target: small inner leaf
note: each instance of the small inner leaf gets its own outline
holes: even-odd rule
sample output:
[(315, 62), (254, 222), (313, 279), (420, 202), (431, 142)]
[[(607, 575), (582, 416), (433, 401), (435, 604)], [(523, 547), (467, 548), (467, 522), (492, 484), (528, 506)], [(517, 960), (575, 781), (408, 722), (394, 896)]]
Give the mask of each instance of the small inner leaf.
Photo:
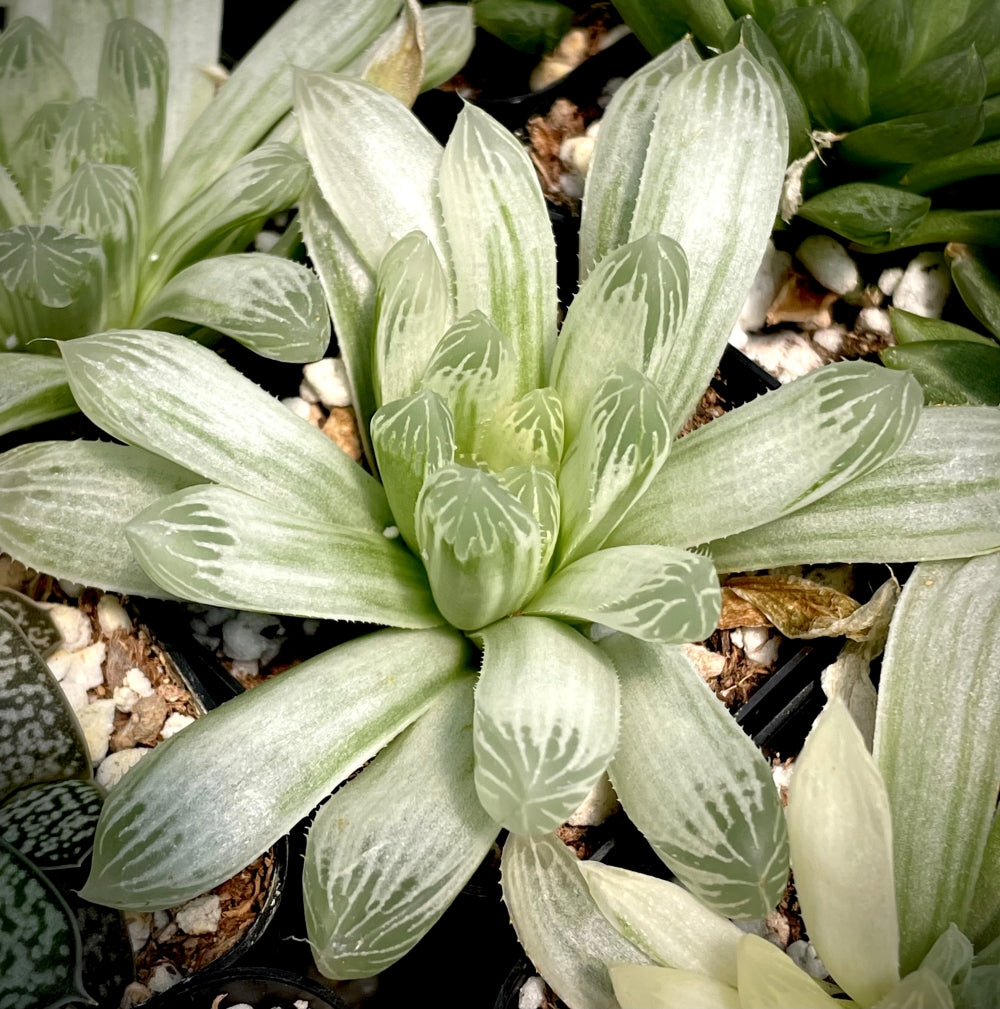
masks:
[(480, 431), (477, 441), (477, 453), (495, 472), (519, 465), (534, 465), (543, 467), (555, 473), (558, 469), (563, 454), (564, 440), (564, 421), (562, 405), (557, 392), (549, 387), (533, 390), (513, 403), (501, 406)]
[(30, 644), (41, 656), (54, 650), (63, 640), (62, 635), (47, 609), (28, 597), (8, 587), (0, 586), (0, 609), (7, 613), (17, 624)]
[(84, 235), (61, 231), (51, 226), (23, 225), (0, 233), (0, 281), (10, 292), (34, 299), (47, 308), (65, 308), (71, 305), (84, 286), (92, 282), (95, 268), (103, 259), (100, 247), (94, 240)]
[(89, 781), (68, 780), (38, 784), (19, 790), (0, 806), (0, 837), (43, 870), (78, 867), (93, 845), (94, 832), (103, 802), (103, 793), (97, 785)]

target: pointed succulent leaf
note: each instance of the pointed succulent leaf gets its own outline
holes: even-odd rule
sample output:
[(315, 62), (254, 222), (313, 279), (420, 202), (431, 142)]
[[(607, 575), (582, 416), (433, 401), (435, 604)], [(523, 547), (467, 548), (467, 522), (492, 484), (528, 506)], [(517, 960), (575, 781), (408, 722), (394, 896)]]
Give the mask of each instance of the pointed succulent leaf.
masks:
[(0, 979), (0, 1005), (29, 1009), (47, 1009), (80, 1000), (90, 1001), (82, 982), (82, 954), (80, 934), (73, 914), (56, 887), (37, 869), (11, 846), (0, 840), (0, 963), (4, 963), (4, 972)]
[(922, 961), (919, 970), (931, 971), (953, 992), (960, 990), (972, 966), (975, 953), (972, 943), (954, 923), (950, 924), (938, 938)]
[(329, 619), (354, 620), (410, 628), (435, 626), (443, 622), (434, 607), (420, 562), (400, 543), (379, 532), (346, 528), (295, 515), (287, 510), (222, 486), (204, 485), (162, 498), (131, 521), (125, 533), (134, 555), (153, 580), (178, 597), (224, 607)]
[(319, 190), (367, 268), (373, 272), (394, 243), (414, 230), (424, 233), (440, 257), (446, 254), (435, 196), (442, 147), (397, 99), (372, 85), (333, 74), (298, 73), (295, 84), (296, 112), (304, 143)]
[(310, 828), (303, 871), (303, 890), (308, 935), (319, 967), (326, 978), (370, 977), (391, 965), (417, 942), (448, 907), (489, 850), (500, 828), (480, 806), (473, 783), (472, 720), (474, 678), (469, 675), (446, 686), (420, 718), (387, 746), (368, 767), (344, 785), (320, 809)]
[(743, 1009), (744, 1005), (736, 988), (707, 975), (686, 970), (650, 965), (613, 963), (607, 966), (614, 992), (621, 1009), (676, 1009), (698, 1005), (711, 1006), (715, 1009)]
[(18, 625), (31, 646), (41, 655), (46, 655), (57, 648), (63, 641), (62, 633), (53, 619), (49, 608), (10, 588), (0, 586), (0, 609), (7, 613)]
[(923, 409), (913, 434), (892, 459), (806, 507), (761, 526), (711, 543), (711, 553), (720, 573), (805, 563), (858, 562), (888, 563), (979, 555), (1000, 549), (1000, 417), (993, 407), (937, 407)]
[(828, 6), (810, 6), (782, 11), (774, 19), (768, 33), (782, 59), (796, 81), (814, 119), (826, 129), (838, 131), (858, 126), (869, 118), (869, 87), (868, 68), (864, 53), (853, 36)]
[[(166, 212), (173, 214), (190, 202), (194, 193), (211, 183), (238, 158), (249, 152), (292, 107), (294, 68), (317, 71), (337, 71), (346, 65), (389, 25), (399, 10), (401, 0), (319, 0), (290, 7), (239, 64), (229, 81), (190, 128), (171, 159), (165, 179)], [(368, 200), (368, 209), (377, 201)]]
[(956, 340), (920, 342), (906, 346), (885, 347), (879, 353), (882, 363), (890, 368), (909, 371), (922, 386), (926, 405), (1000, 405), (1000, 347), (995, 344), (991, 346)]
[(371, 366), (376, 402), (380, 406), (415, 393), (434, 350), (452, 322), (452, 310), (448, 281), (440, 261), (427, 237), (418, 231), (405, 236), (392, 247), (378, 266), (375, 299), (375, 336)]
[(887, 788), (893, 827), (893, 849), (900, 917), (900, 959), (904, 972), (914, 969), (951, 921), (964, 930), (995, 809), (996, 792), (1000, 778), (1000, 687), (993, 672), (1000, 657), (1000, 553), (972, 559), (919, 565), (905, 587), (890, 628), (880, 686), (874, 752)]
[(69, 112), (70, 101), (51, 101), (45, 103), (31, 115), (9, 153), (6, 162), (13, 176), (17, 181), (26, 202), (34, 214), (40, 213), (52, 190), (52, 169), (50, 156), (56, 139)]
[(616, 1006), (606, 963), (648, 963), (648, 957), (624, 938), (603, 915), (592, 898), (578, 868), (577, 858), (569, 848), (553, 835), (535, 838), (513, 835), (505, 842), (501, 865), (503, 896), (520, 943), (536, 968), (565, 1003), (575, 1009), (590, 1006)]
[(442, 155), (439, 192), (447, 240), (454, 261), (458, 315), (479, 310), (513, 341), (518, 372), (517, 389), (522, 394), (541, 385), (555, 345), (557, 304), (555, 244), (545, 204), (533, 165), (518, 141), (502, 126), (475, 106), (465, 105)]
[(654, 231), (671, 237), (685, 250), (689, 268), (687, 312), (671, 347), (668, 404), (671, 433), (676, 433), (690, 416), (711, 378), (765, 251), (777, 211), (786, 164), (787, 128), (780, 96), (766, 71), (740, 46), (678, 74), (662, 91), (651, 134), (643, 139), (645, 165), (632, 216), (629, 239), (634, 240)]
[(778, 903), (787, 882), (788, 852), (783, 811), (766, 761), (703, 681), (679, 645), (650, 644), (617, 633), (598, 643), (621, 673), (622, 717), (619, 747), (610, 768), (611, 779), (626, 812), (682, 883), (713, 909), (729, 917), (762, 917)]
[(57, 190), (67, 183), (79, 167), (85, 163), (108, 164), (123, 164), (127, 158), (125, 143), (113, 113), (95, 98), (81, 98), (70, 106), (55, 139), (50, 155), (52, 190)]
[(454, 461), (455, 451), (454, 423), (444, 401), (437, 393), (427, 389), (406, 398), (389, 403), (378, 410), (372, 419), (371, 436), (393, 520), (403, 539), (414, 552), (419, 552), (415, 521), (416, 502), (420, 491), (430, 474), (439, 468)]
[(491, 816), (513, 833), (536, 835), (557, 829), (582, 802), (605, 769), (616, 747), (618, 730), (618, 682), (613, 667), (594, 645), (564, 624), (543, 618), (516, 616), (480, 631), (484, 655), (476, 697), (474, 726), (475, 782), (480, 801)]
[[(816, 371), (736, 409), (680, 440), (652, 485), (610, 538), (614, 544), (655, 542), (687, 547), (740, 532), (805, 507), (885, 463), (901, 450), (913, 432), (921, 412), (922, 394), (916, 382), (904, 373), (893, 373), (867, 362), (843, 362)], [(770, 474), (765, 492), (745, 481), (745, 470), (725, 463), (726, 458), (754, 459)]]
[(717, 624), (721, 607), (717, 576), (710, 559), (680, 549), (659, 546), (637, 545), (605, 549), (582, 557), (558, 571), (524, 607), (524, 613), (551, 616), (563, 619), (592, 621), (647, 641), (674, 642), (699, 641), (709, 636)]
[(91, 777), (89, 751), (78, 721), (55, 678), (13, 619), (5, 612), (0, 612), (0, 696), (3, 700), (1, 721), (4, 729), (0, 751), (0, 798), (25, 785), (68, 778), (87, 780)]
[(534, 0), (477, 0), (475, 15), (478, 26), (503, 40), (508, 45), (520, 51), (537, 55), (552, 51), (571, 26), (573, 14), (572, 10), (564, 4), (556, 2), (538, 2)]
[(309, 363), (322, 357), (330, 341), (330, 318), (320, 282), (313, 272), (301, 264), (260, 253), (243, 253), (211, 258), (193, 264), (171, 279), (143, 309), (138, 325), (151, 328), (157, 320), (165, 318), (177, 319), (221, 332), (266, 357), (285, 362)]
[(1000, 41), (1000, 28), (995, 17), (996, 11), (990, 0), (972, 0), (967, 4), (961, 4), (954, 8), (925, 2), (915, 4), (915, 14), (921, 13), (925, 31), (923, 56), (932, 58), (939, 55), (957, 52), (975, 43), (981, 53), (988, 54), (995, 50)]
[(905, 976), (880, 1000), (874, 1004), (873, 1009), (892, 1009), (897, 1006), (904, 1006), (908, 1009), (952, 1009), (955, 1003), (947, 986), (932, 970), (920, 968)]
[(808, 200), (797, 211), (798, 215), (851, 241), (873, 246), (902, 241), (926, 215), (931, 205), (930, 199), (895, 187), (863, 182), (855, 182), (827, 189)]
[(160, 598), (166, 594), (143, 572), (125, 541), (124, 527), (133, 516), (160, 497), (201, 481), (195, 474), (140, 449), (102, 442), (60, 441), (25, 444), (0, 455), (0, 538), (5, 550), (29, 567), (81, 584), (123, 593)]
[(634, 871), (589, 860), (578, 864), (594, 899), (605, 916), (630, 942), (645, 953), (657, 964), (708, 975), (728, 985), (735, 985), (737, 980), (736, 961), (737, 947), (743, 932), (727, 919), (711, 911), (687, 890), (678, 884)]
[(872, 114), (879, 120), (887, 120), (922, 113), (926, 113), (968, 105), (978, 105), (986, 94), (986, 73), (975, 46), (971, 44), (967, 49), (924, 62), (890, 86), (872, 97)]
[(562, 566), (600, 547), (636, 500), (640, 498), (666, 459), (670, 446), (667, 411), (663, 398), (653, 383), (626, 365), (618, 364), (593, 394), (576, 439), (569, 446), (559, 477), (561, 505), (561, 528), (556, 563)]
[(70, 391), (64, 365), (60, 359), (31, 353), (6, 352), (3, 357), (4, 374), (0, 384), (0, 434), (79, 411)]
[(158, 194), (166, 121), (169, 64), (167, 50), (163, 40), (151, 29), (137, 20), (123, 18), (109, 22), (105, 35), (98, 73), (97, 96), (113, 113), (129, 153), (128, 162), (135, 170), (143, 193), (146, 197), (147, 220), (152, 221), (153, 201)]
[(5, 166), (0, 163), (0, 230), (30, 223), (33, 215), (16, 183)]
[(844, 23), (864, 53), (868, 68), (872, 104), (876, 105), (883, 91), (897, 81), (910, 63), (915, 41), (915, 32), (911, 0), (864, 0), (857, 4)]
[(513, 466), (494, 474), (499, 484), (513, 495), (535, 517), (541, 532), (541, 554), (535, 587), (540, 587), (554, 552), (557, 541), (560, 517), (560, 507), (557, 481), (550, 469), (534, 465)]
[(467, 62), (475, 41), (475, 12), (468, 4), (450, 3), (437, 3), (422, 11), (426, 43), (423, 77), (421, 90), (426, 91), (438, 87), (457, 73)]
[(91, 781), (63, 780), (36, 784), (19, 790), (0, 806), (0, 837), (43, 870), (78, 867), (92, 848), (94, 833), (104, 796), (103, 791)]
[(926, 112), (869, 124), (848, 134), (838, 145), (838, 150), (845, 159), (870, 166), (887, 166), (909, 164), (954, 153), (970, 146), (983, 134), (985, 115), (982, 104), (968, 104), (963, 106)]
[(629, 78), (615, 94), (601, 122), (602, 137), (595, 148), (584, 195), (580, 236), (580, 278), (586, 278), (599, 260), (629, 242), (635, 203), (639, 193), (653, 126), (663, 92), (674, 77), (701, 59), (692, 41), (686, 37), (652, 60)]
[[(114, 436), (186, 466), (209, 479), (288, 509), (291, 513), (378, 532), (391, 522), (382, 487), (332, 442), (240, 374), (211, 351), (177, 335), (139, 330), (119, 330), (70, 342), (61, 347), (74, 397), (88, 416)], [(213, 390), (209, 401), (203, 393), (206, 388)]]
[(477, 430), (490, 419), (497, 405), (510, 402), (516, 394), (517, 366), (513, 344), (481, 311), (473, 310), (456, 321), (441, 338), (427, 364), (421, 383), (422, 387), (436, 392), (444, 398), (455, 423), (457, 450), (470, 458), (475, 453)]
[(945, 251), (953, 281), (966, 305), (983, 325), (996, 339), (1000, 341), (1000, 279), (992, 262), (985, 257), (982, 250), (957, 242), (948, 244)]
[(872, 1004), (884, 996), (899, 980), (899, 921), (893, 884), (893, 825), (886, 787), (859, 731), (844, 703), (835, 697), (818, 718), (795, 765), (787, 809), (789, 840), (796, 888), (813, 945), (840, 987), (862, 1004)]
[[(303, 663), (215, 709), (154, 749), (109, 792), (98, 827), (91, 874), (81, 894), (85, 899), (120, 907), (153, 910), (188, 900), (232, 876), (270, 846), (342, 782), (427, 709), (443, 686), (465, 673), (467, 649), (462, 636), (446, 629), (423, 631), (384, 630), (350, 641)], [(246, 767), (257, 767), (258, 788), (246, 789)], [(189, 773), (192, 766), (211, 766), (216, 769), (210, 779)]]
[(451, 625), (467, 630), (477, 629), (515, 611), (533, 587), (540, 566), (542, 533), (533, 515), (490, 474), (454, 463), (438, 467), (428, 476), (417, 499), (415, 513), (416, 536), (437, 607)]
[(366, 55), (361, 78), (379, 87), (394, 96), (406, 106), (411, 108), (420, 92), (424, 73), (426, 41), (420, 6), (415, 0), (405, 0), (401, 16), (374, 43)]
[(77, 95), (76, 85), (61, 58), (57, 47), (42, 25), (29, 16), (12, 20), (0, 37), (0, 159), (5, 161), (28, 119), (39, 108), (48, 101), (74, 101)]
[(132, 170), (120, 165), (106, 165), (87, 162), (81, 165), (66, 184), (54, 193), (42, 214), (43, 222), (68, 231), (82, 234), (100, 243), (106, 262), (107, 290), (110, 303), (106, 325), (126, 324), (130, 321), (135, 295), (141, 251), (140, 240), (141, 207), (142, 195), (137, 178)]
[(591, 397), (606, 376), (609, 364), (621, 361), (648, 378), (665, 391), (669, 387), (670, 351), (685, 314), (688, 282), (687, 262), (682, 247), (664, 235), (651, 233), (607, 254), (582, 284), (565, 318), (553, 361), (550, 380), (559, 393), (565, 414), (567, 437), (572, 439), (579, 429)]
[(837, 1009), (842, 1004), (826, 992), (782, 950), (759, 935), (747, 934), (741, 938), (737, 953), (740, 1005), (749, 1009), (763, 1009), (770, 1006), (779, 1009)]
[(494, 471), (525, 465), (542, 467), (554, 473), (558, 470), (563, 453), (564, 441), (564, 416), (561, 400), (554, 389), (546, 387), (532, 390), (512, 403), (501, 405), (480, 431), (477, 443), (477, 456), (485, 460)]
[(891, 306), (889, 312), (893, 334), (899, 346), (920, 342), (960, 341), (978, 343), (982, 345), (995, 346), (997, 341), (965, 327), (945, 320), (923, 316)]

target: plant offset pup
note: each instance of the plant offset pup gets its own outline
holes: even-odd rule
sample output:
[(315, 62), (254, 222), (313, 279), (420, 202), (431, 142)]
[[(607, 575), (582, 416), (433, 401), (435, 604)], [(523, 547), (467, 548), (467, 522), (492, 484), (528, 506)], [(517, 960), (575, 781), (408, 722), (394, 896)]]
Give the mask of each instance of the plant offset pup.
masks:
[[(243, 608), (391, 625), (320, 655), (223, 706), (159, 747), (113, 790), (102, 814), (87, 897), (117, 906), (150, 909), (175, 904), (242, 868), (371, 758), (319, 811), (310, 830), (303, 882), (309, 934), (320, 969), (333, 977), (369, 976), (400, 957), (432, 925), (487, 852), (501, 825), (523, 837), (545, 836), (575, 808), (612, 760), (623, 768), (659, 736), (691, 752), (673, 794), (648, 795), (630, 771), (615, 774), (626, 807), (678, 873), (729, 914), (762, 915), (780, 896), (788, 869), (783, 820), (766, 767), (690, 667), (678, 663), (679, 642), (702, 638), (715, 626), (719, 596), (711, 558), (687, 549), (707, 543), (723, 566), (734, 554), (757, 555), (756, 529), (810, 560), (846, 521), (845, 558), (976, 553), (1000, 548), (994, 497), (997, 416), (981, 417), (982, 440), (965, 438), (966, 411), (920, 416), (919, 391), (907, 376), (864, 364), (839, 365), (786, 387), (675, 443), (714, 369), (767, 242), (785, 166), (785, 127), (776, 95), (756, 62), (741, 51), (704, 63), (683, 43), (626, 83), (608, 113), (586, 194), (581, 261), (585, 278), (557, 338), (555, 252), (544, 203), (531, 165), (518, 143), (485, 114), (467, 106), (443, 150), (394, 97), (341, 75), (302, 74), (295, 109), (317, 184), (303, 199), (304, 234), (327, 293), (365, 436), (382, 483), (203, 348), (169, 334), (117, 330), (61, 345), (74, 395), (87, 415), (126, 444), (36, 444), (0, 456), (0, 546), (31, 566), (87, 583)], [(933, 528), (900, 536), (901, 509), (857, 527), (850, 503), (816, 511), (858, 484), (864, 497), (888, 466), (887, 493), (906, 497)], [(756, 490), (718, 462), (734, 450), (779, 462), (771, 484)], [(728, 815), (691, 818), (692, 799), (716, 787), (732, 805)], [(599, 648), (587, 633), (593, 623), (618, 632)], [(785, 537), (782, 523), (806, 515), (801, 536)], [(643, 730), (646, 716), (670, 720), (673, 731)]]

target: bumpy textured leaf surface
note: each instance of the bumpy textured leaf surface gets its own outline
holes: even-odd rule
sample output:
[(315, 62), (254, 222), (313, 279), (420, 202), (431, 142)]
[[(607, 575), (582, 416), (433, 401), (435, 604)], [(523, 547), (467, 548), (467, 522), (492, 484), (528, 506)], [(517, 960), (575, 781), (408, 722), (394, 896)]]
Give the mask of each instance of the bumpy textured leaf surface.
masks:
[[(320, 809), (309, 831), (303, 880), (307, 927), (323, 975), (338, 978), (371, 976), (386, 968), (411, 948), (446, 909), (489, 850), (500, 828), (480, 806), (474, 787), (471, 731), (473, 676), (447, 686), (429, 709)], [(408, 838), (405, 844), (398, 843), (401, 833)]]
[(77, 867), (92, 847), (98, 817), (103, 801), (103, 792), (92, 781), (66, 780), (33, 785), (19, 790), (0, 806), (0, 837), (43, 870)]
[(0, 1008), (5, 1009), (43, 1009), (64, 1004), (77, 998), (88, 999), (81, 982), (81, 944), (78, 930), (70, 910), (53, 885), (25, 859), (6, 843), (0, 840), (0, 963), (4, 968), (0, 978)]
[(618, 682), (611, 664), (588, 640), (559, 622), (537, 617), (517, 617), (496, 623), (479, 633), (484, 647), (483, 667), (477, 691), (474, 731), (476, 789), (486, 810), (510, 831), (537, 835), (557, 828), (578, 807), (605, 769), (616, 747), (618, 728)]
[(47, 666), (9, 615), (0, 611), (0, 724), (4, 729), (0, 742), (0, 797), (24, 785), (68, 778), (88, 779), (92, 776), (89, 753), (81, 728), (60, 687)]
[(9, 588), (0, 586), (0, 609), (7, 613), (16, 623), (30, 644), (42, 656), (53, 650), (62, 642), (62, 635), (52, 618), (48, 609), (28, 597)]

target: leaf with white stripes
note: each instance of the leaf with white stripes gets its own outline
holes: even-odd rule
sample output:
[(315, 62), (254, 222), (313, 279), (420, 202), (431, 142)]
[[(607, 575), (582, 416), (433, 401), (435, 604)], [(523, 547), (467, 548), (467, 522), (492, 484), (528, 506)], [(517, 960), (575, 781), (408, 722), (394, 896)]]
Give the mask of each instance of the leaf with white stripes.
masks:
[(157, 583), (178, 597), (227, 608), (286, 613), (306, 617), (359, 621), (411, 628), (438, 626), (442, 621), (433, 604), (422, 565), (400, 542), (377, 532), (347, 528), (288, 513), (286, 509), (217, 485), (202, 485), (162, 498), (131, 521), (125, 533), (136, 559)]
[(454, 262), (458, 315), (478, 309), (514, 342), (518, 372), (517, 389), (521, 394), (540, 386), (555, 346), (557, 313), (556, 262), (554, 238), (536, 171), (518, 140), (486, 113), (467, 103), (463, 108), (445, 148), (440, 167), (439, 194), (448, 244)]
[(143, 330), (118, 330), (60, 344), (74, 397), (88, 417), (116, 437), (184, 465), (211, 480), (288, 509), (291, 513), (318, 518), (336, 524), (381, 532), (391, 520), (384, 493), (376, 481), (325, 436), (231, 367), (213, 352), (179, 335)]
[(0, 537), (4, 550), (27, 566), (84, 585), (127, 594), (163, 598), (166, 594), (140, 567), (126, 542), (124, 528), (133, 516), (162, 496), (200, 482), (199, 476), (145, 450), (105, 442), (59, 441), (27, 443), (0, 455)]
[[(468, 647), (462, 636), (447, 628), (422, 631), (382, 630), (335, 647), (226, 702), (152, 750), (110, 791), (99, 822), (90, 877), (80, 893), (85, 899), (118, 907), (151, 910), (169, 907), (198, 895), (231, 877), (274, 843), (432, 704), (439, 691), (454, 679), (467, 676)], [(212, 766), (212, 776), (190, 774), (192, 767)], [(247, 767), (254, 767), (254, 788), (247, 788)]]
[(23, 130), (7, 156), (6, 163), (31, 211), (31, 221), (41, 212), (52, 191), (52, 171), (48, 155), (68, 114), (70, 103), (65, 101), (50, 101), (38, 108), (27, 121)]
[[(680, 440), (651, 486), (612, 535), (611, 543), (659, 543), (689, 547), (738, 533), (806, 506), (888, 461), (907, 442), (921, 413), (922, 394), (914, 379), (905, 372), (896, 373), (867, 362), (840, 362), (815, 371), (735, 409)], [(767, 472), (766, 482), (746, 480), (747, 465), (752, 472)]]
[(137, 325), (150, 328), (160, 319), (177, 319), (223, 333), (259, 354), (278, 361), (301, 363), (316, 361), (323, 356), (330, 341), (330, 318), (322, 288), (316, 274), (301, 264), (262, 253), (243, 253), (200, 260), (173, 277), (143, 308)]
[(55, 650), (63, 641), (63, 635), (51, 614), (51, 608), (36, 601), (11, 588), (0, 586), (0, 608), (15, 620), (31, 646), (42, 656)]
[(523, 608), (525, 613), (578, 621), (593, 621), (647, 641), (672, 642), (699, 641), (709, 636), (717, 624), (721, 607), (721, 598), (715, 568), (709, 558), (674, 548), (645, 545), (636, 545), (606, 549), (584, 556), (559, 570)]
[(789, 564), (843, 562), (903, 562), (979, 555), (1000, 549), (1000, 412), (991, 407), (953, 407), (923, 408), (912, 436), (890, 460), (806, 507), (761, 526), (711, 543), (711, 552), (719, 572), (755, 570)]
[(589, 1009), (600, 1006), (617, 1007), (606, 964), (611, 963), (650, 963), (649, 958), (621, 935), (603, 915), (588, 890), (580, 871), (577, 856), (555, 836), (534, 837), (512, 835), (505, 842), (501, 865), (503, 897), (519, 940), (535, 967), (564, 1002), (574, 1009)]
[(607, 374), (609, 364), (622, 361), (662, 387), (672, 342), (682, 322), (686, 307), (688, 275), (686, 256), (678, 243), (660, 234), (650, 234), (607, 254), (582, 284), (569, 309), (558, 339), (549, 381), (559, 392), (566, 418), (567, 435), (572, 438), (579, 429), (590, 398)]
[(580, 804), (606, 768), (618, 742), (618, 681), (610, 662), (589, 641), (564, 624), (544, 618), (519, 616), (494, 624), (478, 633), (485, 653), (476, 694), (474, 733), (476, 790), (485, 809), (513, 833), (537, 835), (556, 829)]
[(559, 567), (599, 548), (622, 519), (629, 508), (647, 489), (666, 458), (670, 448), (667, 409), (661, 394), (652, 382), (627, 365), (618, 364), (594, 392), (577, 436), (570, 444), (559, 475), (559, 489), (562, 506), (560, 537), (556, 560)]
[(472, 722), (474, 677), (468, 676), (446, 686), (416, 722), (397, 737), (358, 775), (351, 779), (320, 808), (309, 830), (302, 881), (308, 937), (323, 976), (340, 979), (373, 976), (391, 965), (416, 944), (452, 902), (489, 850), (500, 829), (479, 804), (473, 783)]
[(29, 223), (33, 216), (18, 187), (7, 168), (0, 164), (0, 230)]
[(0, 435), (79, 411), (70, 391), (64, 365), (60, 358), (20, 352), (5, 352), (3, 358), (3, 374), (0, 378)]
[(53, 190), (57, 191), (68, 182), (80, 166), (85, 163), (106, 164), (121, 164), (127, 161), (125, 142), (114, 116), (110, 110), (95, 98), (85, 96), (69, 106), (48, 156), (51, 175), (49, 180)]
[(6, 612), (0, 611), (0, 725), (3, 729), (0, 739), (0, 798), (25, 785), (68, 778), (87, 780), (92, 776), (89, 751), (78, 721), (53, 674), (12, 618)]
[(616, 633), (598, 644), (621, 673), (622, 717), (619, 746), (610, 768), (612, 782), (626, 812), (658, 854), (684, 885), (713, 909), (731, 918), (760, 918), (774, 908), (784, 891), (788, 873), (788, 847), (783, 811), (771, 777), (769, 765), (700, 676), (679, 645), (651, 644)]
[(535, 517), (541, 532), (541, 545), (538, 576), (536, 588), (540, 586), (554, 552), (557, 540), (560, 520), (560, 506), (557, 481), (551, 471), (543, 467), (532, 465), (513, 466), (494, 474), (499, 484), (513, 495)]
[(502, 404), (481, 429), (477, 441), (477, 454), (496, 472), (513, 466), (526, 465), (540, 466), (557, 473), (563, 455), (564, 439), (564, 418), (561, 400), (554, 389), (546, 387), (532, 390), (512, 403)]
[(424, 234), (413, 231), (398, 241), (383, 258), (378, 267), (375, 300), (375, 340), (371, 364), (376, 403), (380, 406), (415, 393), (433, 353), (453, 320), (450, 293), (447, 277), (433, 246)]
[(415, 514), (416, 535), (436, 605), (449, 623), (464, 630), (474, 630), (515, 611), (533, 589), (541, 563), (542, 536), (539, 524), (530, 511), (489, 473), (454, 463), (439, 466), (428, 476), (417, 500)]

